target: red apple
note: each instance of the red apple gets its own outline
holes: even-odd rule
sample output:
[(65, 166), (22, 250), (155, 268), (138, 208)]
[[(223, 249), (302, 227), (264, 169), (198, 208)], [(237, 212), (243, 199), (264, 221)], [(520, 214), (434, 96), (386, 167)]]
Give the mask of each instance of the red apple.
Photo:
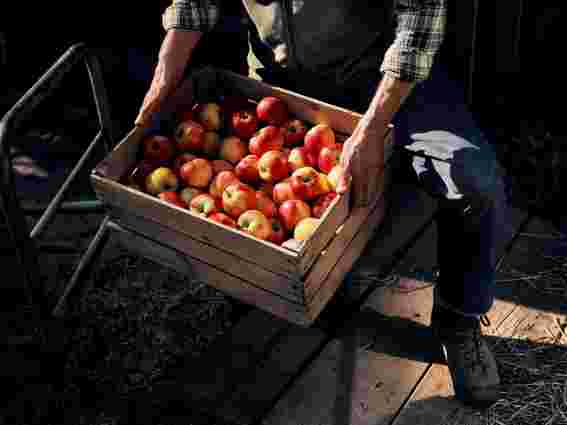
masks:
[(194, 121), (195, 119), (193, 111), (185, 109), (177, 113), (177, 122), (179, 123), (185, 121), (190, 121), (188, 120)]
[(320, 219), (312, 217), (304, 218), (297, 223), (294, 229), (293, 238), (300, 241), (304, 241), (310, 238), (316, 230), (320, 222)]
[(188, 209), (189, 209), (191, 200), (198, 195), (204, 193), (199, 189), (191, 187), (186, 187), (181, 190), (181, 191), (179, 195), (182, 200), (185, 204)]
[(143, 158), (147, 160), (163, 164), (171, 160), (175, 154), (175, 146), (172, 140), (165, 136), (159, 135), (150, 135), (143, 140)]
[(300, 168), (307, 166), (316, 166), (311, 161), (311, 157), (309, 156), (307, 151), (306, 151), (304, 146), (300, 146), (292, 149), (289, 154), (288, 159), (289, 166), (292, 172)]
[(286, 240), (287, 233), (279, 219), (275, 218), (269, 218), (270, 223), (272, 231), (270, 236), (268, 239), (269, 241), (274, 243), (280, 245)]
[(215, 159), (218, 155), (220, 148), (221, 144), (221, 140), (219, 134), (213, 131), (206, 131), (203, 136), (203, 142), (202, 151), (207, 157), (211, 159)]
[(289, 176), (289, 167), (287, 158), (284, 153), (278, 150), (270, 150), (263, 154), (258, 161), (258, 170), (261, 179), (268, 182), (277, 182)]
[(180, 122), (175, 131), (175, 138), (177, 149), (180, 151), (186, 151), (196, 153), (201, 152), (203, 145), (203, 138), (205, 130), (200, 124), (191, 120)]
[(220, 130), (223, 126), (224, 120), (223, 111), (220, 105), (213, 102), (204, 103), (196, 104), (193, 109), (193, 113), (197, 120), (203, 127), (206, 131), (216, 131)]
[(226, 214), (222, 212), (215, 212), (208, 216), (209, 219), (216, 222), (233, 228), (237, 228), (237, 225), (235, 220)]
[(181, 208), (187, 208), (186, 205), (180, 197), (178, 193), (174, 191), (167, 191), (165, 192), (161, 192), (157, 195), (159, 199), (163, 200), (167, 203), (175, 205)]
[(199, 188), (206, 188), (211, 182), (213, 175), (213, 170), (209, 161), (202, 158), (196, 158), (182, 165), (180, 172), (181, 177), (187, 185)]
[(290, 146), (294, 146), (300, 143), (304, 140), (304, 137), (308, 130), (307, 125), (302, 121), (298, 119), (292, 119), (285, 122), (282, 127), (283, 127), (284, 133), (285, 145)]
[(229, 162), (225, 160), (220, 160), (216, 159), (211, 161), (212, 166), (214, 175), (216, 175), (222, 171), (232, 171), (234, 170), (234, 166)]
[(261, 158), (262, 154), (270, 150), (281, 150), (284, 144), (284, 139), (282, 130), (278, 127), (270, 125), (262, 128), (253, 135), (249, 141), (248, 146), (250, 153), (260, 156)]
[(283, 181), (276, 183), (273, 189), (272, 198), (278, 205), (288, 200), (299, 199), (299, 197), (295, 194), (289, 181)]
[(268, 219), (261, 211), (255, 210), (247, 210), (240, 215), (237, 222), (238, 228), (245, 232), (262, 240), (267, 240), (271, 234), (271, 225)]
[(314, 200), (312, 207), (312, 213), (315, 218), (321, 218), (327, 209), (331, 204), (336, 197), (338, 196), (336, 192), (331, 192), (321, 195)]
[(254, 110), (238, 110), (240, 111), (233, 112), (231, 118), (231, 128), (233, 133), (238, 137), (242, 139), (249, 139), (256, 131), (258, 127), (258, 119)]
[(277, 216), (277, 208), (274, 202), (270, 196), (265, 193), (261, 191), (256, 191), (256, 209), (262, 212), (265, 216), (269, 218)]
[(229, 136), (223, 140), (221, 146), (219, 154), (220, 158), (229, 162), (233, 164), (237, 164), (242, 158), (248, 154), (248, 146), (246, 142), (239, 138), (235, 136)]
[(225, 212), (234, 218), (238, 218), (244, 211), (250, 210), (256, 208), (256, 199), (255, 190), (247, 184), (241, 183), (233, 183), (226, 187), (222, 195), (222, 204)]
[(135, 184), (142, 188), (145, 187), (146, 177), (159, 166), (155, 162), (148, 160), (142, 160), (137, 163), (135, 167), (128, 176), (127, 181), (130, 184)]
[(147, 192), (153, 195), (157, 195), (162, 192), (176, 191), (179, 183), (178, 179), (173, 170), (167, 167), (158, 167), (148, 175), (146, 179), (145, 186)]
[(342, 167), (340, 164), (333, 167), (333, 168), (327, 176), (328, 181), (330, 184), (331, 190), (337, 191), (336, 190), (337, 186), (340, 179), (342, 175)]
[(219, 212), (215, 198), (208, 194), (203, 193), (196, 196), (191, 200), (190, 205), (190, 211), (198, 215), (205, 216), (205, 217), (213, 213)]
[(326, 146), (321, 149), (318, 156), (318, 160), (317, 165), (320, 171), (326, 174), (330, 173), (333, 167), (340, 163), (341, 153), (338, 147), (336, 146)]
[(279, 218), (286, 229), (291, 232), (293, 231), (297, 223), (303, 219), (311, 216), (311, 208), (304, 200), (288, 200), (283, 203), (279, 206), (278, 212)]
[(271, 125), (280, 126), (287, 120), (289, 115), (287, 107), (284, 101), (274, 96), (267, 96), (260, 100), (256, 107), (256, 112), (258, 119)]
[(233, 171), (224, 170), (226, 171), (222, 171), (215, 176), (214, 177), (209, 187), (209, 192), (212, 196), (216, 197), (221, 198), (225, 188), (231, 184), (240, 182)]
[(175, 157), (173, 163), (173, 167), (172, 167), (177, 176), (180, 177), (180, 170), (183, 164), (197, 158), (196, 156), (190, 153), (186, 152), (180, 154)]
[(334, 131), (329, 125), (325, 124), (318, 124), (313, 127), (309, 129), (304, 138), (304, 145), (306, 150), (314, 154), (318, 158), (319, 153), (323, 147), (328, 146), (332, 146), (336, 143)]
[(293, 191), (301, 200), (309, 200), (313, 199), (324, 192), (321, 183), (318, 171), (311, 167), (303, 167), (295, 171), (294, 171), (290, 179), (290, 183)]
[(249, 154), (239, 161), (235, 167), (235, 174), (240, 180), (249, 184), (253, 184), (257, 183), (260, 179), (258, 167), (259, 156), (253, 154)]

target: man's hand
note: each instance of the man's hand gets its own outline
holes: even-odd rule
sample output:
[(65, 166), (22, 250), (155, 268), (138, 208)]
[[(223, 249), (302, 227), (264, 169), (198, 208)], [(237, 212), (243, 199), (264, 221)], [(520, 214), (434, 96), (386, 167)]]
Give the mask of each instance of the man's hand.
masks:
[(370, 182), (374, 182), (373, 175), (381, 176), (384, 165), (384, 138), (393, 117), (411, 91), (413, 83), (400, 81), (386, 74), (381, 81), (368, 109), (359, 122), (352, 134), (344, 143), (341, 158), (341, 165), (343, 169), (343, 173), (337, 187), (337, 193), (345, 193), (352, 183), (352, 193), (355, 206), (366, 206), (373, 200), (373, 193), (374, 187), (369, 187)]
[(384, 146), (382, 142), (387, 129), (387, 125), (369, 127), (361, 121), (353, 133), (344, 143), (341, 158), (341, 165), (343, 172), (338, 184), (337, 189), (337, 193), (344, 193), (348, 191), (350, 185), (352, 184), (352, 195), (354, 198), (354, 205), (358, 207), (368, 205), (373, 199), (373, 192), (375, 188), (369, 186), (371, 182), (375, 182), (372, 176), (380, 176), (384, 167)]
[(164, 102), (177, 88), (183, 77), (185, 68), (193, 50), (201, 36), (201, 33), (193, 32), (169, 30), (164, 40), (160, 51), (159, 58), (150, 87), (144, 99), (134, 125), (145, 127), (151, 123), (152, 115), (159, 111)]

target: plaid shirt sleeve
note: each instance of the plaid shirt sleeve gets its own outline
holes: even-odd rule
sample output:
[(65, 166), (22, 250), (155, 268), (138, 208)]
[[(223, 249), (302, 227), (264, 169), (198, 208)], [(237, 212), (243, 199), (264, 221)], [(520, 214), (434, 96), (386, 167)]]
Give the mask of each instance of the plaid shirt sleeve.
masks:
[(219, 20), (220, 16), (220, 0), (173, 0), (171, 5), (167, 8), (162, 16), (162, 22), (163, 26), (166, 31), (173, 29), (189, 31), (207, 32), (213, 28)]
[(396, 19), (396, 33), (395, 40), (386, 53), (381, 67), (381, 71), (401, 80), (413, 82), (419, 82), (428, 78), (432, 65), (434, 57), (441, 45), (444, 37), (446, 17), (446, 0), (397, 0), (395, 13)]

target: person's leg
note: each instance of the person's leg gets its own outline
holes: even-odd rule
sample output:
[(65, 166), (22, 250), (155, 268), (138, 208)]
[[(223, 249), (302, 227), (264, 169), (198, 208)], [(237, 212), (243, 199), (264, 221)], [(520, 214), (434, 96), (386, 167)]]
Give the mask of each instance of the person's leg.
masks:
[(499, 236), (502, 220), (497, 214), (505, 214), (507, 206), (504, 188), (494, 150), (476, 124), (463, 102), (462, 90), (436, 65), (429, 80), (416, 88), (395, 119), (396, 143), (403, 145), (419, 182), (424, 189), (439, 199), (441, 209), (437, 218), (439, 277), (436, 287), (432, 324), (443, 346), (451, 372), (456, 395), (460, 399), (471, 404), (486, 405), (496, 400), (499, 381), (496, 363), (485, 342), (481, 340), (479, 319), (492, 307), (494, 295), (495, 242)]

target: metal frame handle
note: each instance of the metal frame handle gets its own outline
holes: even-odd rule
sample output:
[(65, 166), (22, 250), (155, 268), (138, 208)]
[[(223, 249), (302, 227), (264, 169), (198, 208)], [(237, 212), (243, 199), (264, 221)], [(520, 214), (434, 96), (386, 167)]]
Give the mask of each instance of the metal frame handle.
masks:
[[(114, 132), (111, 120), (107, 95), (98, 58), (83, 42), (70, 47), (16, 103), (2, 118), (0, 122), (0, 187), (0, 206), (14, 247), (17, 265), (23, 273), (24, 283), (27, 287), (29, 300), (39, 306), (42, 314), (47, 312), (38, 271), (38, 253), (34, 241), (44, 230), (59, 208), (69, 187), (85, 164), (97, 145), (102, 142), (107, 152), (110, 147), (110, 142), (114, 140)], [(97, 112), (100, 129), (43, 213), (30, 233), (24, 218), (24, 212), (21, 207), (16, 193), (10, 153), (11, 143), (10, 137), (43, 101), (60, 88), (63, 77), (80, 62), (86, 65)]]

